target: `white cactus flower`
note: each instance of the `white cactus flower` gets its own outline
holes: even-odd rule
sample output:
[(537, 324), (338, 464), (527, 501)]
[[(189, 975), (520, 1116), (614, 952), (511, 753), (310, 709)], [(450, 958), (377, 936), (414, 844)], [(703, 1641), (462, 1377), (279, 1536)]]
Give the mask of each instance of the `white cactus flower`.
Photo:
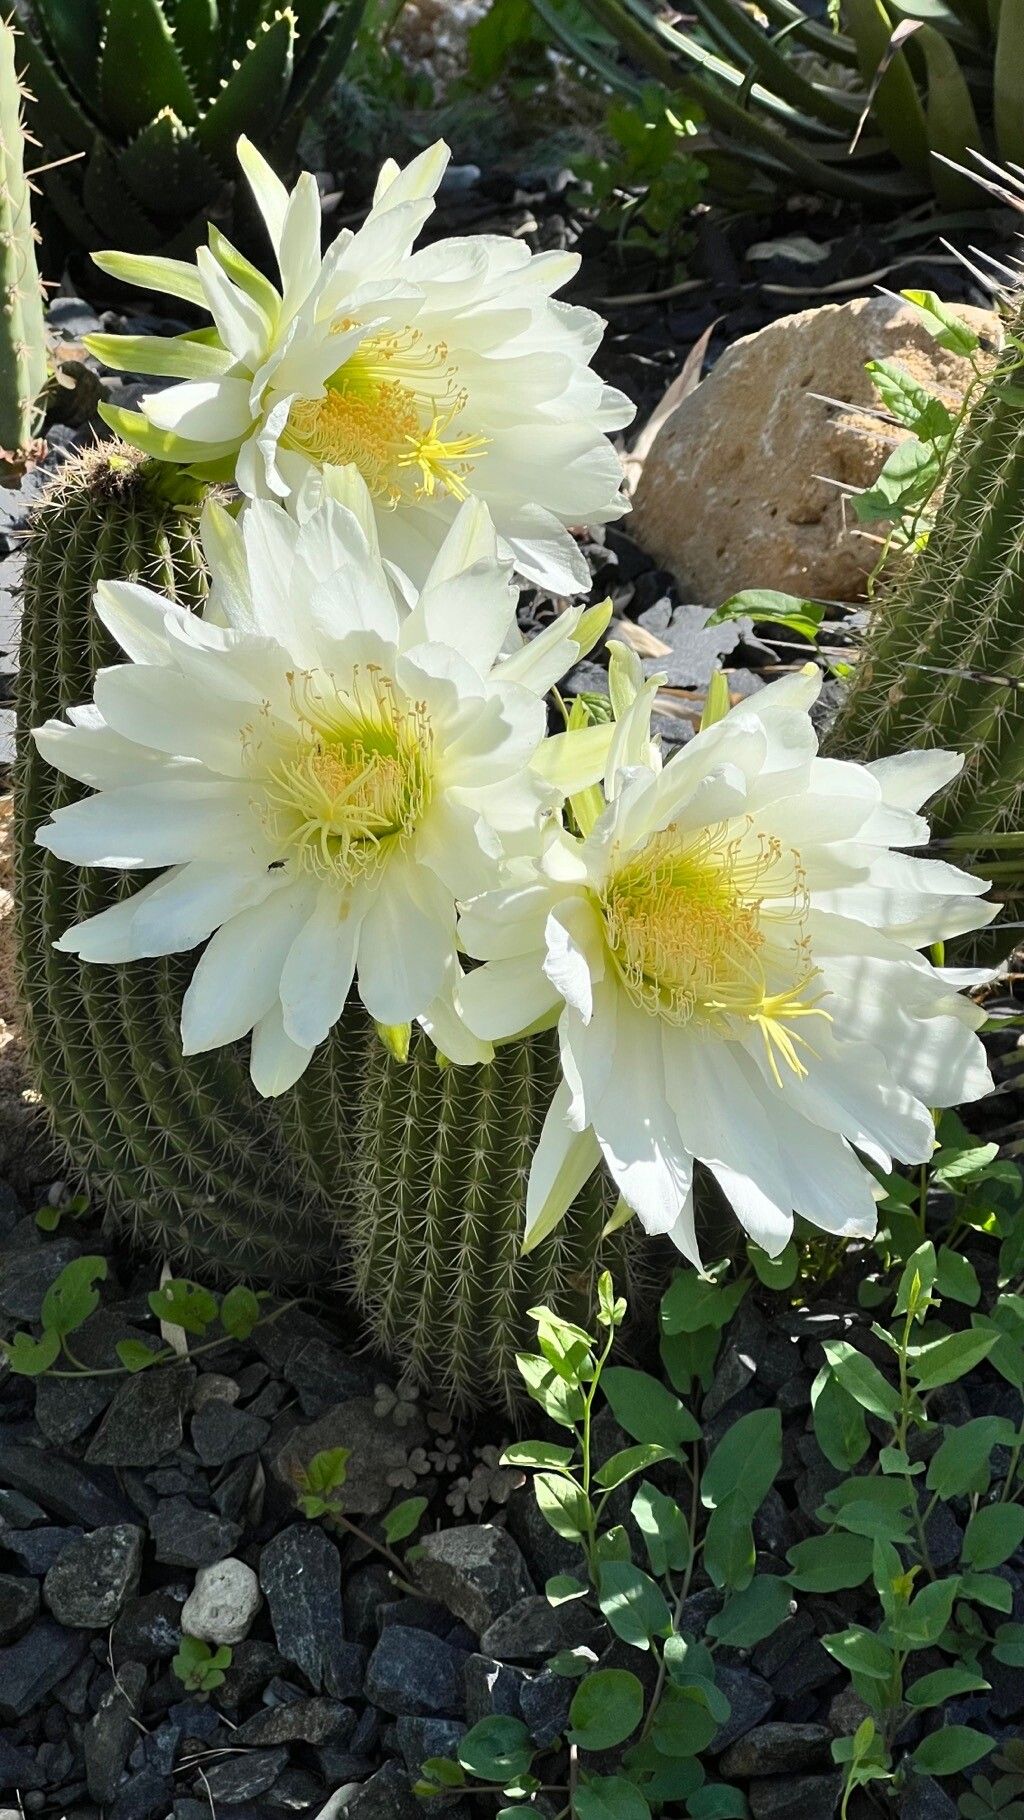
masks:
[(502, 546), (524, 577), (557, 591), (571, 593), (589, 588), (588, 567), (566, 527), (607, 522), (626, 511), (620, 460), (606, 433), (630, 422), (634, 407), (589, 367), (604, 325), (593, 312), (552, 299), (579, 267), (576, 254), (553, 252), (534, 255), (517, 239), (484, 235), (444, 240), (414, 252), (413, 244), (430, 213), (450, 153), (439, 141), (402, 170), (390, 161), (380, 173), (372, 208), (359, 231), (344, 230), (321, 256), (321, 207), (315, 179), (305, 172), (290, 195), (254, 146), (242, 138), (238, 155), (266, 224), (280, 270), (278, 291), (214, 229), (195, 263), (115, 253), (96, 256), (103, 271), (186, 300), (211, 314), (215, 330), (174, 339), (96, 335), (87, 344), (107, 365), (181, 380), (143, 398), (139, 414), (105, 406), (107, 423), (149, 453), (234, 479), (247, 497), (288, 499), (311, 466), (355, 464), (372, 494), (385, 554), (421, 583), (460, 504), (470, 494), (488, 503)]
[(915, 811), (959, 771), (958, 756), (915, 751), (868, 765), (820, 759), (809, 713), (821, 681), (811, 668), (761, 690), (704, 731), (662, 768), (649, 743), (653, 683), (642, 687), (618, 725), (605, 779), (606, 804), (582, 838), (563, 833), (550, 843), (531, 880), (484, 896), (465, 911), (459, 931), (465, 951), (486, 963), (462, 982), (461, 1008), (475, 1034), (495, 1042), (558, 1021), (563, 1076), (533, 1162), (527, 1205), (527, 1246), (551, 1231), (601, 1157), (646, 1230), (669, 1235), (686, 1258), (700, 1264), (693, 1208), (693, 1172), (698, 1161), (713, 1175), (752, 1239), (774, 1256), (786, 1245), (795, 1214), (836, 1235), (868, 1235), (875, 1227), (876, 1184), (857, 1152), (881, 1166), (927, 1160), (935, 1141), (930, 1110), (978, 1098), (992, 1087), (977, 1029), (984, 1015), (960, 990), (989, 975), (935, 967), (917, 950), (991, 921), (997, 906), (978, 900), (985, 885), (948, 864), (895, 851), (927, 842), (929, 826)]
[(371, 1017), (390, 1027), (424, 1016), (456, 1061), (482, 1053), (434, 1003), (456, 967), (456, 903), (507, 878), (507, 854), (535, 850), (541, 818), (558, 792), (529, 766), (546, 736), (545, 692), (578, 657), (596, 615), (572, 608), (536, 639), (511, 651), (516, 596), (485, 507), (472, 500), (461, 508), (417, 597), (395, 591), (375, 541), (375, 518), (367, 491), (352, 471), (329, 477), (337, 493), (298, 518), (274, 502), (253, 503), (238, 524), (218, 505), (208, 504), (203, 536), (214, 579), (210, 607), (202, 619), (136, 583), (103, 583), (95, 610), (131, 661), (99, 672), (93, 702), (35, 730), (43, 757), (96, 792), (56, 812), (36, 835), (41, 845), (75, 865), (160, 872), (135, 895), (67, 931), (56, 945), (91, 962), (123, 962), (192, 948), (208, 939), (183, 1002), (182, 1037), (186, 1054), (208, 1050), (253, 1032), (251, 1075), (262, 1094), (277, 1094), (293, 1084), (341, 1014), (353, 981)]

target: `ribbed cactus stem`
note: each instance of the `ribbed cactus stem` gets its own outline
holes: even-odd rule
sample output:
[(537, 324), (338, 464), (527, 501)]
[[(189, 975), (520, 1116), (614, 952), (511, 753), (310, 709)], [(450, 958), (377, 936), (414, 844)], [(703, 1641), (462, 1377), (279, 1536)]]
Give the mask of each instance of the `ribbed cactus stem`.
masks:
[[(261, 1101), (252, 1087), (244, 1051), (229, 1049), (187, 1059), (181, 1054), (180, 1009), (196, 956), (185, 955), (122, 967), (88, 964), (54, 949), (54, 939), (70, 924), (116, 900), (141, 881), (68, 865), (34, 844), (35, 830), (57, 807), (86, 792), (41, 760), (27, 730), (91, 697), (97, 669), (121, 658), (92, 609), (93, 591), (101, 578), (139, 579), (193, 608), (205, 599), (206, 577), (198, 535), (198, 500), (167, 498), (169, 472), (122, 445), (104, 445), (68, 465), (36, 514), (27, 549), (19, 688), (19, 757), (16, 793), (17, 893), (20, 957), (30, 1045), (39, 1087), (70, 1154), (110, 1207), (178, 1260), (200, 1259), (264, 1280), (329, 1282), (341, 1275), (344, 1248), (335, 1226), (343, 1212), (350, 1106), (361, 1043), (369, 1040), (363, 1018), (350, 1019), (316, 1058), (299, 1089), (275, 1102)], [(332, 1194), (322, 1198), (310, 1161), (312, 1151), (329, 1162)]]
[(441, 1388), (457, 1405), (492, 1399), (512, 1404), (521, 1388), (514, 1355), (533, 1343), (532, 1305), (550, 1302), (567, 1318), (593, 1320), (596, 1277), (605, 1266), (622, 1278), (622, 1241), (601, 1239), (614, 1202), (600, 1173), (593, 1177), (554, 1236), (524, 1256), (522, 1251), (526, 1182), (540, 1129), (558, 1079), (557, 1047), (552, 1033), (502, 1048), (489, 1065), (467, 1068), (439, 1067), (432, 1046), (416, 1033), (407, 1063), (395, 1062), (380, 1044), (370, 1053), (364, 1075), (358, 1135), (356, 1204), (351, 1232), (357, 1292), (376, 1339), (416, 1381)]
[(1006, 906), (1004, 921), (1017, 920), (1024, 902), (1024, 856), (1005, 863), (997, 836), (1021, 831), (1024, 796), (1024, 391), (1019, 370), (1024, 309), (1016, 309), (1005, 349), (965, 428), (925, 551), (896, 574), (880, 594), (850, 692), (831, 736), (831, 750), (844, 757), (871, 758), (917, 748), (945, 748), (965, 753), (963, 773), (928, 811), (936, 841), (957, 843), (949, 855), (992, 874)]
[(35, 239), (24, 159), (25, 133), (22, 116), (23, 93), (16, 68), (16, 35), (9, 23), (0, 23), (0, 449), (10, 452), (26, 449), (38, 426), (38, 401), (47, 379), (47, 356), (42, 288), (36, 262)]

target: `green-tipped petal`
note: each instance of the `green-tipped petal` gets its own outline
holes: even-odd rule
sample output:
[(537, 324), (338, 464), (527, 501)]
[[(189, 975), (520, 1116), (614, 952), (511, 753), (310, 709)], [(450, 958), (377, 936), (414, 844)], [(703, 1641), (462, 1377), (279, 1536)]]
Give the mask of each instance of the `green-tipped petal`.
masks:
[(180, 260), (162, 256), (111, 251), (100, 251), (92, 255), (93, 263), (104, 273), (124, 283), (161, 293), (190, 303), (201, 309), (207, 308), (205, 295), (197, 268), (193, 265)]
[(94, 334), (83, 338), (89, 352), (111, 369), (149, 375), (188, 378), (214, 378), (226, 374), (233, 363), (232, 353), (222, 347), (199, 342), (188, 336), (176, 337)]

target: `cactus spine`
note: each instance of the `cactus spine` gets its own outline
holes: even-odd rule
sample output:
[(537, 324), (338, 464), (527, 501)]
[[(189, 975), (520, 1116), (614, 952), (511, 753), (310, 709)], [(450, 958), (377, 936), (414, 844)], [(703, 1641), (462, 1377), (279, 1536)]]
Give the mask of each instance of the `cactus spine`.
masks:
[(537, 1303), (553, 1303), (567, 1318), (591, 1319), (597, 1271), (613, 1263), (621, 1282), (622, 1244), (600, 1238), (614, 1203), (600, 1174), (593, 1176), (564, 1222), (546, 1242), (524, 1257), (521, 1251), (526, 1183), (534, 1149), (558, 1078), (557, 1047), (553, 1032), (500, 1049), (490, 1064), (470, 1069), (438, 1067), (430, 1043), (416, 1034), (407, 1064), (395, 1063), (378, 1044), (367, 1059), (359, 1112), (356, 1195), (350, 1235), (357, 1292), (378, 1342), (417, 1380), (441, 1387), (457, 1403), (515, 1399), (519, 1382), (514, 1358), (534, 1337), (526, 1312)]
[[(37, 514), (27, 552), (18, 707), (21, 735), (16, 793), (17, 883), (20, 961), (36, 1077), (59, 1134), (116, 1216), (130, 1221), (177, 1259), (204, 1259), (264, 1279), (329, 1280), (340, 1273), (341, 1254), (334, 1224), (342, 1215), (346, 1105), (364, 1027), (340, 1029), (314, 1062), (302, 1090), (273, 1103), (259, 1100), (251, 1086), (244, 1056), (232, 1050), (183, 1058), (177, 1021), (195, 957), (185, 955), (127, 967), (90, 966), (54, 949), (53, 940), (69, 924), (117, 899), (131, 880), (66, 865), (34, 844), (35, 830), (55, 809), (84, 791), (41, 761), (26, 730), (91, 697), (96, 670), (120, 656), (92, 611), (92, 593), (100, 578), (139, 578), (194, 608), (205, 598), (206, 580), (198, 534), (198, 500), (173, 501), (163, 491), (169, 475), (129, 448), (106, 444), (68, 465)], [(316, 1194), (309, 1156), (324, 1154), (325, 1109), (332, 1114), (332, 1194), (327, 1203)]]
[(138, 578), (194, 608), (206, 592), (196, 497), (169, 499), (166, 488), (183, 482), (124, 445), (107, 444), (68, 465), (38, 512), (28, 546), (18, 707), (21, 739), (16, 797), (20, 958), (36, 1077), (59, 1134), (115, 1215), (176, 1260), (205, 1262), (268, 1283), (352, 1284), (377, 1342), (414, 1375), (466, 1403), (489, 1396), (511, 1401), (519, 1384), (513, 1355), (529, 1338), (528, 1308), (545, 1299), (588, 1316), (609, 1202), (595, 1179), (557, 1235), (525, 1259), (520, 1254), (528, 1164), (558, 1075), (552, 1036), (507, 1048), (486, 1068), (441, 1068), (427, 1039), (415, 1036), (407, 1065), (391, 1060), (356, 1001), (294, 1089), (276, 1101), (260, 1100), (250, 1082), (244, 1047), (182, 1057), (178, 1018), (194, 955), (122, 966), (96, 966), (54, 949), (54, 938), (68, 925), (116, 900), (138, 881), (68, 865), (34, 844), (39, 823), (84, 789), (43, 763), (26, 731), (92, 696), (96, 671), (119, 655), (92, 610), (92, 592), (103, 577)]
[(25, 133), (22, 117), (22, 91), (16, 69), (16, 35), (9, 23), (0, 23), (0, 298), (0, 449), (7, 452), (23, 451), (32, 440), (38, 423), (38, 402), (48, 376), (43, 296), (36, 260), (35, 239), (24, 160)]
[[(936, 841), (956, 843), (950, 856), (991, 877), (1006, 906), (1002, 921), (1019, 918), (1024, 908), (1024, 871), (1019, 858), (999, 858), (1013, 844), (1003, 837), (1019, 834), (1024, 793), (1024, 390), (1020, 376), (1024, 331), (1024, 309), (1019, 306), (1009, 326), (1007, 346), (965, 428), (926, 549), (882, 590), (850, 693), (831, 736), (831, 750), (842, 756), (865, 759), (915, 748), (949, 748), (966, 754), (962, 774), (928, 811)], [(1000, 947), (1000, 923), (988, 938)]]

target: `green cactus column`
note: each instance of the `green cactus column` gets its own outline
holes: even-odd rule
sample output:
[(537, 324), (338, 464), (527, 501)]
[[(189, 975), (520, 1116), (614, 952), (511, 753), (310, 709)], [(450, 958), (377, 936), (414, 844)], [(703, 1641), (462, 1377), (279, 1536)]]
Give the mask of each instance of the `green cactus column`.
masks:
[(553, 1237), (523, 1256), (526, 1184), (533, 1152), (560, 1074), (554, 1032), (499, 1049), (492, 1063), (474, 1068), (439, 1067), (429, 1041), (415, 1034), (407, 1064), (394, 1061), (378, 1044), (367, 1059), (359, 1113), (356, 1204), (350, 1234), (357, 1292), (377, 1342), (418, 1381), (441, 1389), (457, 1404), (516, 1400), (521, 1390), (514, 1354), (533, 1347), (536, 1331), (526, 1312), (537, 1303), (552, 1303), (565, 1318), (593, 1321), (596, 1279), (601, 1268), (613, 1268), (620, 1288), (625, 1288), (622, 1236), (601, 1239), (616, 1199), (598, 1171)]
[[(107, 444), (69, 465), (38, 511), (28, 544), (18, 698), (19, 756), (16, 789), (17, 901), (20, 959), (30, 1043), (38, 1085), (71, 1155), (110, 1207), (178, 1260), (203, 1259), (264, 1280), (329, 1282), (341, 1272), (341, 1245), (335, 1227), (345, 1208), (347, 1107), (361, 1046), (369, 1040), (361, 1017), (342, 1027), (315, 1060), (301, 1087), (277, 1102), (260, 1101), (249, 1080), (246, 1054), (233, 1049), (187, 1059), (180, 1054), (179, 1009), (196, 957), (187, 955), (122, 967), (91, 965), (54, 949), (53, 941), (68, 925), (111, 903), (139, 881), (67, 865), (34, 844), (39, 823), (85, 790), (44, 764), (28, 729), (91, 697), (96, 670), (120, 656), (92, 610), (93, 588), (103, 578), (140, 579), (194, 608), (205, 598), (206, 578), (198, 536), (199, 496), (174, 500), (162, 489), (181, 479), (122, 445)], [(318, 1194), (308, 1160), (312, 1148), (325, 1155), (330, 1144), (335, 1192), (327, 1201)], [(326, 1104), (332, 1117), (311, 1144), (309, 1125)]]
[[(1024, 310), (1019, 308), (1009, 327), (1007, 346), (964, 431), (926, 549), (882, 589), (847, 701), (830, 738), (831, 752), (864, 760), (916, 748), (947, 748), (965, 753), (962, 775), (928, 810), (937, 842), (956, 844), (936, 849), (994, 880), (994, 894), (1005, 901), (1004, 921), (1018, 921), (1024, 914), (1024, 857), (1012, 848), (1021, 831), (1024, 794), (1024, 373)], [(1016, 937), (995, 929), (966, 945), (974, 952), (1006, 953)]]
[(9, 24), (0, 23), (0, 450), (10, 453), (26, 448), (38, 430), (38, 401), (47, 380), (47, 359), (42, 288), (36, 263), (34, 234), (24, 160), (23, 94), (16, 71), (17, 36)]

